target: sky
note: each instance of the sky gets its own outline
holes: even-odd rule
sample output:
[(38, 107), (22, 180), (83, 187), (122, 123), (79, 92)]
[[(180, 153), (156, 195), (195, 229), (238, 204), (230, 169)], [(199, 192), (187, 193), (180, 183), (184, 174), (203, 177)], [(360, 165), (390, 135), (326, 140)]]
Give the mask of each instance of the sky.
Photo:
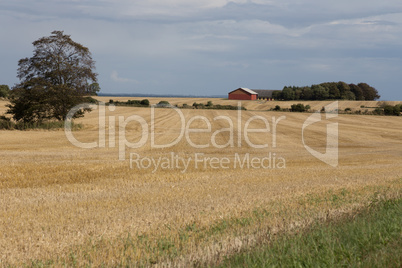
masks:
[(382, 100), (402, 100), (402, 0), (340, 0), (336, 1), (320, 0), (188, 0), (95, 0), (38, 0), (0, 0), (0, 84), (7, 84), (11, 87), (20, 81), (16, 78), (18, 59), (33, 56), (32, 42), (57, 30), (61, 30), (75, 41), (89, 48), (95, 61), (101, 92), (114, 94), (127, 93), (192, 95), (196, 96), (215, 95), (225, 95), (236, 88), (243, 87), (254, 89), (281, 89), (285, 86), (307, 86), (324, 82), (368, 83), (379, 91)]

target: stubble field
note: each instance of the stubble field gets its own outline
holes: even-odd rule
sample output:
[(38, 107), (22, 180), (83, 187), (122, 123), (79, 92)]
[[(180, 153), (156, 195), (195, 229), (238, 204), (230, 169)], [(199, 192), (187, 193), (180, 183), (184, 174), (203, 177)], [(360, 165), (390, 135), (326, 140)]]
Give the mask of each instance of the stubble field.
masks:
[[(305, 129), (304, 142), (318, 152), (325, 153), (327, 123), (339, 123), (339, 166), (334, 168), (313, 157), (304, 147), (302, 137), (302, 126), (311, 113), (297, 113), (267, 112), (271, 103), (255, 102), (243, 102), (248, 111), (239, 111), (181, 109), (187, 129), (203, 129), (205, 132), (189, 132), (175, 145), (169, 148), (154, 148), (151, 143), (151, 108), (116, 107), (115, 111), (106, 110), (105, 148), (82, 149), (72, 145), (62, 130), (0, 131), (0, 266), (25, 264), (76, 265), (139, 265), (184, 266), (202, 264), (216, 264), (225, 256), (259, 244), (269, 242), (277, 233), (301, 230), (314, 222), (337, 218), (366, 206), (379, 199), (400, 198), (402, 182), (402, 119), (398, 117), (347, 115), (319, 122)], [(154, 132), (155, 144), (167, 144), (176, 140), (182, 130), (181, 118), (174, 109), (154, 109), (155, 117)], [(74, 137), (81, 142), (99, 142), (98, 109), (82, 118), (77, 120), (85, 128), (73, 132)], [(244, 132), (246, 122), (254, 115), (266, 118), (270, 128), (268, 133), (249, 132), (246, 139)], [(119, 133), (124, 133), (128, 142), (135, 143), (148, 135), (144, 145), (137, 149), (125, 148), (124, 161), (118, 159), (122, 152)], [(128, 123), (125, 129), (119, 128), (119, 119), (124, 120), (133, 115), (141, 116), (148, 125), (145, 130), (136, 122)], [(340, 107), (371, 107), (374, 103), (340, 102)], [(199, 99), (164, 99), (173, 104), (204, 102)], [(266, 129), (264, 121), (257, 119), (249, 123), (249, 129)], [(328, 103), (316, 102), (312, 108), (318, 110)], [(238, 103), (231, 101), (212, 99), (214, 103)], [(255, 148), (251, 144), (268, 144), (267, 148)], [(248, 155), (254, 164), (242, 164)], [(109, 126), (111, 119), (116, 121), (114, 132)], [(5, 111), (3, 100), (0, 104), (0, 115)], [(232, 142), (234, 147), (218, 148), (228, 143)], [(156, 103), (161, 99), (153, 98), (150, 103)], [(160, 165), (156, 167), (151, 164), (160, 160)], [(187, 169), (181, 159), (188, 160)], [(233, 132), (232, 141), (230, 134), (231, 121)], [(103, 97), (99, 100), (119, 99)], [(207, 148), (193, 148), (203, 144)], [(207, 121), (212, 125), (209, 132)], [(274, 122), (277, 122), (274, 136)]]

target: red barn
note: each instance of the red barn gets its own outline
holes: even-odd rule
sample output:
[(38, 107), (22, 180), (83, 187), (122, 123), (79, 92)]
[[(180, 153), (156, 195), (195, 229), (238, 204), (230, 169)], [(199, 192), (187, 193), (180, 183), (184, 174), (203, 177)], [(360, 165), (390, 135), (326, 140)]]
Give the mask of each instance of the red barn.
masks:
[(233, 100), (257, 100), (258, 96), (258, 94), (252, 90), (251, 90), (247, 88), (239, 88), (229, 93), (228, 99)]

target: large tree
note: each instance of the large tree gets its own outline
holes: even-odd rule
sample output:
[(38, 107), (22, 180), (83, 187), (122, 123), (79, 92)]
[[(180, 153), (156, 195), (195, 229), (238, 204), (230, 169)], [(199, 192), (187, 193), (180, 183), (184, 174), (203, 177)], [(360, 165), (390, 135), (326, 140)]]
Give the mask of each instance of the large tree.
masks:
[[(31, 122), (52, 119), (63, 120), (71, 108), (78, 104), (85, 102), (88, 95), (94, 95), (99, 89), (97, 82), (97, 74), (94, 72), (95, 68), (95, 63), (88, 48), (72, 40), (69, 35), (65, 35), (62, 31), (53, 31), (50, 36), (41, 38), (33, 42), (34, 50), (34, 55), (30, 58), (21, 59), (18, 64), (18, 76), (20, 83), (13, 87), (10, 96), (10, 103), (8, 113), (13, 115), (13, 118), (17, 121)], [(84, 111), (76, 113), (76, 117), (82, 116)]]

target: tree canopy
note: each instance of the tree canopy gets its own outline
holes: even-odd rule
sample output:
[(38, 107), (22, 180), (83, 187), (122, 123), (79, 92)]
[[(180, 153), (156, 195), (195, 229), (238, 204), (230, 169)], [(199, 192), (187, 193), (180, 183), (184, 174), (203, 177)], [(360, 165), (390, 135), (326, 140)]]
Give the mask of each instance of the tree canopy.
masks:
[(289, 86), (285, 86), (282, 91), (277, 91), (273, 92), (273, 98), (283, 100), (321, 100), (332, 99), (355, 100), (376, 100), (380, 98), (378, 91), (374, 88), (365, 83), (359, 83), (358, 85), (352, 84), (348, 84), (344, 82), (340, 81), (341, 82), (332, 82), (322, 83), (318, 85), (307, 86), (303, 87)]
[[(21, 82), (11, 89), (9, 109), (8, 113), (12, 115), (15, 120), (27, 122), (40, 121), (47, 119), (52, 119), (63, 120), (71, 108), (81, 103), (86, 102), (86, 96), (96, 94), (100, 88), (97, 82), (97, 74), (94, 72), (95, 68), (95, 63), (88, 48), (72, 40), (69, 35), (65, 35), (63, 31), (53, 31), (50, 36), (41, 38), (33, 42), (34, 50), (34, 55), (30, 58), (24, 58), (19, 61), (17, 75)], [(81, 111), (75, 115), (77, 117), (82, 116), (85, 111)]]

